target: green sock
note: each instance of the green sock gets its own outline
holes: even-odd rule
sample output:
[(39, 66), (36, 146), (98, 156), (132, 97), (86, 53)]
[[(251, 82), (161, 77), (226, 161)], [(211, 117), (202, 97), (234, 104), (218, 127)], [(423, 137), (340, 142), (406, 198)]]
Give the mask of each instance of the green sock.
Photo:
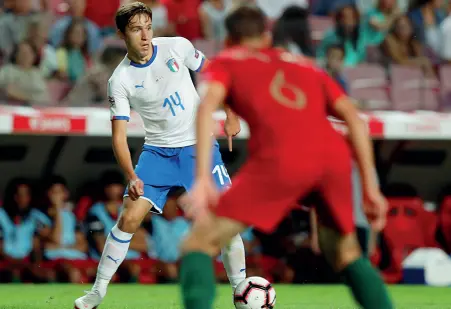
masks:
[(376, 270), (372, 266), (368, 259), (362, 257), (346, 267), (343, 271), (344, 276), (347, 284), (350, 288), (356, 301), (365, 309), (392, 309), (393, 305), (385, 285), (382, 279)]
[(180, 273), (180, 281), (182, 289), (183, 299), (185, 309), (211, 309), (213, 305), (215, 293), (215, 278), (214, 269), (211, 257), (205, 253), (197, 252), (190, 252), (182, 258)]

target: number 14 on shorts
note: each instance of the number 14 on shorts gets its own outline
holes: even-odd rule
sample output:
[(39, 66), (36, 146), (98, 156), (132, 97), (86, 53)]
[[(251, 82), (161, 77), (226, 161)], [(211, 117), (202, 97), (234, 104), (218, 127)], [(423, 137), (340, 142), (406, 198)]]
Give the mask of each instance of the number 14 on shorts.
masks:
[[(231, 180), (226, 168), (225, 167), (223, 164), (221, 165), (217, 165), (213, 168), (212, 173), (215, 177), (217, 177), (219, 182), (221, 186), (227, 185), (231, 183)], [(227, 179), (227, 183), (226, 181)]]

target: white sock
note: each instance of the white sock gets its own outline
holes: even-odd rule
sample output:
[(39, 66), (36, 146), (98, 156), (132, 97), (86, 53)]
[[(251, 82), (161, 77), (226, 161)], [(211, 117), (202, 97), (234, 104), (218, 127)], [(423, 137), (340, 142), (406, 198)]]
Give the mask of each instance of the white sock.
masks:
[(246, 270), (245, 251), (243, 242), (240, 234), (233, 237), (229, 244), (224, 248), (221, 251), (222, 260), (228, 277), (233, 290), (246, 278)]
[(98, 266), (96, 279), (92, 290), (98, 290), (103, 298), (106, 293), (106, 289), (110, 281), (127, 254), (128, 250), (133, 234), (127, 233), (120, 230), (116, 225), (112, 229), (106, 240), (104, 249)]

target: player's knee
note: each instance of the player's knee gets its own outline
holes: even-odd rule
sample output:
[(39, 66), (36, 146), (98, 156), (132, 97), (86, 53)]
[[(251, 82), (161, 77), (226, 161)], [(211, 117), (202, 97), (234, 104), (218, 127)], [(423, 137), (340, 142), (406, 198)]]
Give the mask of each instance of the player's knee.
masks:
[(124, 211), (121, 215), (118, 221), (118, 228), (122, 231), (128, 233), (134, 233), (137, 231), (141, 224), (141, 217), (133, 213), (133, 211)]

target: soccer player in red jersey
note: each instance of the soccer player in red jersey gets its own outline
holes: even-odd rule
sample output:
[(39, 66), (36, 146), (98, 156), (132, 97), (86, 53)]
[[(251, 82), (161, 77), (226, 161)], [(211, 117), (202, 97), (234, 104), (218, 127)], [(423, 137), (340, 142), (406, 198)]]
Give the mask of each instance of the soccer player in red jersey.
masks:
[[(199, 107), (197, 121), (197, 149), (196, 184), (186, 200), (187, 214), (194, 218), (193, 228), (182, 247), (183, 256), (180, 277), (186, 309), (211, 309), (213, 304), (215, 280), (211, 258), (236, 234), (251, 226), (266, 232), (271, 232), (291, 209), (297, 200), (313, 191), (320, 193), (325, 203), (317, 207), (320, 228), (319, 239), (322, 251), (335, 270), (343, 274), (358, 303), (365, 309), (387, 309), (393, 307), (383, 282), (376, 270), (362, 254), (356, 236), (353, 215), (351, 179), (351, 152), (345, 139), (333, 129), (327, 118), (329, 112), (345, 121), (349, 129), (349, 137), (359, 166), (366, 203), (366, 211), (370, 224), (376, 229), (381, 229), (385, 224), (387, 206), (374, 176), (374, 164), (371, 142), (354, 106), (335, 82), (325, 73), (317, 68), (309, 61), (295, 56), (283, 50), (266, 48), (271, 42), (265, 31), (265, 16), (256, 8), (242, 7), (233, 12), (226, 20), (229, 40), (237, 46), (224, 51), (210, 64), (205, 77), (206, 82), (202, 102)], [(248, 123), (251, 134), (249, 142), (249, 158), (234, 179), (234, 185), (220, 197), (214, 184), (211, 173), (211, 133), (214, 125), (212, 114), (227, 98), (231, 96), (230, 107)]]

